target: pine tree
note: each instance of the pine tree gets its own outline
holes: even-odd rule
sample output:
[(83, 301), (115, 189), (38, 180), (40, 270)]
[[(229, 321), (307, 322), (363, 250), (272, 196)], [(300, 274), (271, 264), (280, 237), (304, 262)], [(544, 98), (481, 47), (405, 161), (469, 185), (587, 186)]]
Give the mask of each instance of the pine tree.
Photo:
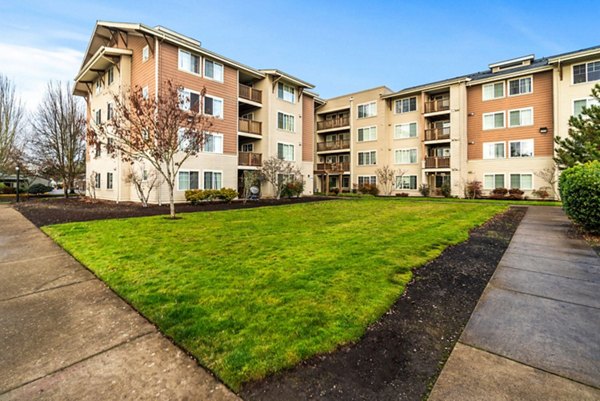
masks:
[(597, 104), (585, 107), (580, 115), (571, 117), (569, 121), (569, 136), (565, 138), (555, 137), (556, 149), (556, 154), (555, 161), (561, 169), (571, 167), (579, 163), (583, 163), (594, 160), (600, 160), (600, 84), (597, 84), (592, 90), (592, 95), (596, 100)]

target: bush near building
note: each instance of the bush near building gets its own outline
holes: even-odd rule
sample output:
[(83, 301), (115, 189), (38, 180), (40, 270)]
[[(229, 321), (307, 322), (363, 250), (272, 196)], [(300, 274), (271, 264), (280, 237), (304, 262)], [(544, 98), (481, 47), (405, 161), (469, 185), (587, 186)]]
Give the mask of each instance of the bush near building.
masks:
[(586, 230), (593, 233), (600, 233), (600, 161), (596, 160), (583, 164), (579, 164), (567, 169), (561, 174), (559, 182), (559, 188), (563, 204), (563, 208), (569, 217), (575, 222), (580, 225)]

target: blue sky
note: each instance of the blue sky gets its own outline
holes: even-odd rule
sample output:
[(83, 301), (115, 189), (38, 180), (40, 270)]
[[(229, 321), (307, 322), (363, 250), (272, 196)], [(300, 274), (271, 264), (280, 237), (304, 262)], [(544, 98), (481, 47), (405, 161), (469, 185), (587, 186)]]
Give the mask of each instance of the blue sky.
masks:
[(206, 1), (36, 1), (0, 0), (0, 72), (12, 78), (31, 110), (36, 105), (48, 79), (72, 80), (77, 71), (96, 20), (142, 22), (151, 26), (162, 25), (200, 40), (206, 48), (257, 68), (278, 68), (314, 84), (318, 93), (325, 98), (385, 84), (393, 90), (486, 69), (489, 63), (532, 53), (540, 57), (600, 44), (600, 1), (506, 1), (502, 2), (468, 1), (321, 1), (306, 0), (286, 1), (218, 0)]

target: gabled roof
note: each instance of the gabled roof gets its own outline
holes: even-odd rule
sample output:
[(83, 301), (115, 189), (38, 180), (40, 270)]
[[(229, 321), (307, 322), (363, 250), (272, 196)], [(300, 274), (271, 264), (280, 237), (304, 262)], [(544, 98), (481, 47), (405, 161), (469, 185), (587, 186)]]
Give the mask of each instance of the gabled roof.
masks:
[(284, 72), (280, 70), (274, 69), (260, 69), (259, 71), (265, 74), (268, 74), (278, 76), (286, 80), (295, 84), (296, 85), (311, 89), (315, 87), (315, 86), (309, 83)]
[(548, 61), (552, 64), (561, 61), (569, 60), (574, 59), (581, 58), (592, 55), (600, 55), (600, 46), (595, 46), (573, 51), (564, 53), (548, 57)]

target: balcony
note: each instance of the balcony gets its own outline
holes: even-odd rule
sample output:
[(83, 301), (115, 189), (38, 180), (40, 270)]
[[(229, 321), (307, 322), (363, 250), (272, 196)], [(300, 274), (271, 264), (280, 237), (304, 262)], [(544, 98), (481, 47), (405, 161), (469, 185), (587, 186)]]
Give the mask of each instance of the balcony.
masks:
[(437, 128), (433, 128), (427, 129), (425, 131), (425, 141), (448, 140), (450, 139), (450, 127), (441, 127)]
[(261, 135), (262, 133), (262, 122), (240, 118), (239, 120), (238, 131), (240, 132), (252, 134), (257, 135)]
[(350, 121), (348, 117), (343, 117), (345, 118), (339, 118), (320, 121), (317, 122), (317, 131), (327, 130), (331, 129), (349, 127), (350, 123)]
[(238, 157), (238, 166), (251, 166), (258, 167), (262, 166), (262, 153), (244, 152), (239, 152)]
[(321, 142), (317, 143), (317, 152), (348, 149), (350, 148), (350, 140), (343, 140), (339, 141), (331, 141)]
[(425, 167), (423, 168), (430, 169), (434, 169), (439, 168), (437, 169), (446, 168), (450, 168), (450, 157), (426, 157), (425, 160)]
[(262, 91), (243, 84), (239, 84), (239, 97), (253, 102), (262, 104)]
[(349, 171), (350, 169), (350, 163), (348, 162), (341, 162), (337, 163), (317, 163), (317, 166), (316, 171), (333, 172), (342, 172)]
[(441, 99), (430, 101), (425, 102), (425, 113), (431, 113), (435, 112), (446, 111), (450, 109), (450, 99), (448, 98), (443, 98), (445, 99)]

